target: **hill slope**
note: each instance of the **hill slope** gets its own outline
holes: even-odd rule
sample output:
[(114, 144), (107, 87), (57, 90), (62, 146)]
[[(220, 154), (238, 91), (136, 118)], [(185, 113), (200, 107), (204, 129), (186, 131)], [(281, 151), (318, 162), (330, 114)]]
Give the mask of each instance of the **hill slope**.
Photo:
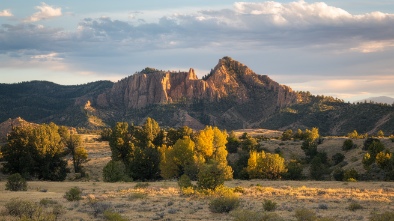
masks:
[(209, 74), (202, 79), (198, 79), (192, 68), (187, 72), (169, 72), (148, 68), (115, 83), (104, 81), (75, 86), (62, 86), (47, 82), (38, 81), (15, 84), (0, 84), (0, 122), (19, 116), (29, 121), (41, 123), (53, 121), (57, 123), (77, 127), (95, 128), (113, 124), (118, 121), (126, 121), (140, 124), (148, 117), (154, 118), (163, 126), (177, 127), (185, 125), (199, 130), (206, 125), (215, 125), (228, 130), (247, 128), (290, 129), (318, 127), (322, 134), (339, 135), (355, 130), (361, 133), (372, 133), (382, 129), (386, 134), (393, 133), (394, 123), (394, 106), (385, 104), (373, 104), (367, 103), (355, 104), (345, 103), (341, 100), (322, 96), (314, 96), (307, 92), (294, 92), (290, 87), (278, 84), (265, 75), (258, 75), (246, 66), (228, 57), (223, 57)]

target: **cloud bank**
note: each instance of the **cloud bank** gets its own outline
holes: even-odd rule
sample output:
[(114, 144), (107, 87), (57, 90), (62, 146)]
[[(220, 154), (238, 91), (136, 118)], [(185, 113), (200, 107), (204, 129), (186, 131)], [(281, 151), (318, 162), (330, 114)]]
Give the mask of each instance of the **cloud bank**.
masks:
[[(296, 74), (306, 76), (303, 82), (323, 83), (320, 76), (334, 77), (333, 82), (341, 80), (340, 75), (348, 80), (363, 76), (392, 76), (394, 53), (394, 14), (375, 12), (360, 14), (352, 14), (343, 9), (327, 5), (325, 2), (309, 3), (302, 1), (283, 3), (269, 1), (256, 3), (244, 2), (236, 2), (231, 9), (193, 11), (187, 14), (180, 12), (159, 17), (155, 22), (145, 22), (144, 15), (150, 12), (133, 12), (133, 20), (119, 20), (108, 17), (86, 18), (79, 21), (75, 30), (67, 30), (60, 27), (37, 24), (42, 20), (62, 16), (62, 9), (43, 3), (35, 8), (39, 11), (25, 20), (34, 23), (2, 24), (0, 31), (0, 53), (14, 61), (22, 61), (25, 66), (36, 64), (37, 60), (58, 66), (63, 63), (63, 68), (79, 72), (100, 73), (104, 75), (125, 73), (125, 75), (138, 71), (141, 66), (162, 65), (166, 68), (179, 67), (179, 62), (184, 62), (185, 66), (200, 64), (197, 60), (204, 62), (213, 57), (217, 59), (225, 55), (229, 55), (249, 65), (258, 73), (272, 74), (280, 79), (290, 79)], [(322, 83), (328, 94), (330, 88), (347, 93), (349, 92)], [(210, 67), (206, 65), (200, 68), (208, 71)], [(350, 87), (349, 84), (339, 84), (343, 88)], [(390, 78), (389, 82), (394, 84), (394, 79)], [(7, 66), (9, 62), (0, 62)], [(393, 94), (393, 90), (386, 92)], [(10, 12), (6, 10), (1, 13)]]

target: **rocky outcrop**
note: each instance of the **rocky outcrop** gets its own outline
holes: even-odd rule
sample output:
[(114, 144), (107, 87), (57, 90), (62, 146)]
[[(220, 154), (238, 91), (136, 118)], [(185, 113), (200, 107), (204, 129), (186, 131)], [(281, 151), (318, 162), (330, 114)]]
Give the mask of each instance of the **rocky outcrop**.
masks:
[(11, 132), (13, 127), (27, 126), (30, 125), (35, 125), (37, 124), (30, 123), (19, 117), (13, 119), (9, 119), (1, 123), (0, 124), (0, 142), (5, 142), (7, 139), (7, 135)]
[(192, 68), (187, 72), (166, 72), (148, 68), (118, 82), (108, 91), (98, 96), (96, 102), (98, 107), (111, 107), (115, 106), (120, 108), (133, 109), (143, 108), (152, 104), (166, 104), (182, 102), (187, 102), (197, 100), (216, 101), (230, 96), (239, 103), (243, 103), (248, 101), (257, 94), (252, 95), (251, 90), (258, 88), (274, 92), (277, 102), (271, 105), (281, 107), (295, 103), (297, 99), (296, 95), (289, 87), (281, 85), (264, 75), (258, 75), (251, 70), (246, 66), (228, 57), (221, 58), (218, 64), (205, 80), (199, 79)]

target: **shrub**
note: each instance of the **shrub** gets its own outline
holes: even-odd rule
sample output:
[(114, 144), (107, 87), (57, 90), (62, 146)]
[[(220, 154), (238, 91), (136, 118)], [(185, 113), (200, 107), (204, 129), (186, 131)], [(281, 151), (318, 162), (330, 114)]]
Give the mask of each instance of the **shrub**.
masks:
[(209, 189), (213, 190), (217, 187), (224, 184), (225, 177), (223, 171), (219, 168), (217, 163), (211, 163), (203, 165), (198, 174), (197, 186), (201, 189)]
[(41, 199), (39, 203), (41, 206), (47, 207), (49, 206), (58, 204), (58, 202), (54, 200), (46, 198), (42, 199)]
[(189, 187), (185, 188), (181, 188), (181, 194), (184, 196), (193, 196), (196, 192), (196, 190), (192, 187)]
[(315, 212), (312, 211), (304, 208), (300, 208), (302, 209), (297, 209), (295, 212), (295, 216), (297, 220), (298, 221), (313, 221), (317, 220), (317, 216), (316, 216)]
[(267, 179), (277, 179), (281, 178), (281, 175), (287, 172), (285, 164), (285, 159), (277, 154), (266, 153), (263, 151), (259, 152), (251, 151), (249, 156), (247, 170), (250, 178)]
[(334, 165), (336, 165), (340, 163), (345, 159), (345, 155), (344, 155), (340, 153), (337, 153), (332, 156), (332, 160), (334, 163)]
[(316, 156), (316, 158), (315, 156), (311, 162), (310, 170), (310, 174), (311, 178), (315, 179), (316, 180), (322, 180), (323, 178), (323, 176), (326, 172), (326, 166), (322, 163), (321, 158)]
[(333, 172), (332, 177), (333, 175), (333, 178), (337, 181), (343, 181), (344, 179), (344, 170), (340, 168), (336, 168)]
[(347, 151), (353, 149), (357, 147), (357, 145), (355, 145), (352, 139), (347, 139), (343, 142), (342, 149), (342, 150)]
[(103, 214), (105, 219), (105, 220), (112, 221), (126, 221), (128, 220), (124, 218), (118, 213), (110, 210), (106, 210), (106, 212), (105, 210)]
[(64, 198), (68, 200), (69, 201), (77, 201), (81, 200), (82, 190), (78, 187), (74, 187), (72, 188), (68, 191), (65, 193)]
[(354, 131), (347, 134), (347, 137), (355, 139), (359, 138), (359, 135), (357, 131), (355, 129)]
[(271, 200), (264, 199), (263, 206), (264, 210), (267, 211), (275, 211), (277, 207), (277, 203)]
[(307, 140), (306, 140), (302, 143), (301, 148), (304, 152), (304, 153), (307, 158), (308, 162), (314, 158), (318, 153), (317, 148), (317, 143), (313, 141)]
[(371, 221), (394, 221), (394, 212), (390, 211), (391, 212), (385, 212), (380, 214), (374, 213), (372, 213), (369, 219)]
[(59, 212), (58, 211), (54, 209), (52, 213), (47, 211), (36, 203), (29, 201), (22, 200), (18, 199), (12, 199), (11, 201), (6, 203), (5, 205), (6, 213), (11, 216), (19, 217), (19, 220), (36, 220), (55, 221), (57, 218), (62, 212), (57, 213)]
[(347, 208), (348, 209), (351, 211), (355, 211), (360, 209), (364, 209), (363, 208), (360, 204), (356, 202), (352, 202), (352, 204), (351, 202)]
[(377, 142), (375, 143), (380, 143), (380, 140), (375, 138), (370, 138), (372, 137), (368, 138), (364, 141), (363, 146), (363, 150), (368, 150), (370, 146), (371, 145), (373, 144), (371, 143)]
[(242, 209), (243, 210), (235, 210), (230, 213), (231, 216), (234, 217), (234, 221), (282, 221), (285, 220), (278, 215), (274, 213), (264, 213), (259, 211), (255, 211)]
[(287, 172), (283, 175), (285, 179), (294, 180), (301, 180), (303, 176), (302, 174), (303, 168), (302, 164), (296, 160), (292, 159), (294, 160), (290, 160), (287, 164)]
[(103, 180), (106, 182), (113, 182), (126, 181), (127, 179), (126, 175), (125, 174), (125, 166), (122, 161), (118, 161), (110, 160), (103, 169)]
[(354, 169), (353, 168), (349, 170), (345, 170), (344, 173), (344, 181), (358, 180), (359, 176), (358, 172)]
[(19, 199), (11, 199), (11, 201), (6, 203), (5, 205), (6, 211), (9, 215), (18, 217), (22, 218), (23, 217), (32, 218), (34, 213), (36, 209), (36, 205), (32, 202)]
[(281, 140), (283, 141), (290, 140), (292, 139), (294, 135), (293, 136), (293, 132), (290, 128), (289, 130), (284, 131), (282, 134)]
[(148, 187), (149, 185), (149, 183), (145, 182), (146, 183), (140, 182), (138, 183), (134, 186), (134, 189), (144, 189)]
[(319, 204), (318, 207), (319, 209), (326, 210), (328, 209), (328, 205), (323, 203), (321, 204)]
[(245, 194), (245, 189), (244, 188), (240, 186), (236, 186), (235, 188), (234, 186), (234, 192), (243, 194), (244, 192)]
[(26, 181), (19, 173), (15, 173), (15, 174), (10, 175), (7, 180), (6, 186), (6, 190), (15, 191), (27, 191), (27, 185)]
[(211, 200), (209, 204), (209, 210), (214, 213), (227, 213), (233, 210), (239, 206), (240, 202), (239, 198), (235, 195), (229, 195), (227, 196), (223, 196), (217, 197)]
[(189, 177), (190, 176), (188, 176), (185, 174), (184, 174), (179, 178), (178, 182), (178, 186), (181, 188), (193, 187), (191, 186), (193, 186)]
[(94, 201), (89, 204), (92, 209), (93, 216), (96, 218), (100, 215), (104, 213), (104, 212), (109, 210), (112, 209), (112, 204), (107, 202), (100, 202)]
[(377, 133), (377, 137), (384, 137), (384, 132), (381, 130), (380, 129)]
[(132, 193), (128, 196), (128, 200), (131, 201), (138, 199), (143, 199), (147, 197), (147, 194), (146, 193), (136, 192), (137, 193)]

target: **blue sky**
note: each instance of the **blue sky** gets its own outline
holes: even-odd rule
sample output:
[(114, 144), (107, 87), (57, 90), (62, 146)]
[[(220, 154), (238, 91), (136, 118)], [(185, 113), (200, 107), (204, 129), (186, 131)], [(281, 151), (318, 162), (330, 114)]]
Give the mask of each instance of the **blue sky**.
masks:
[(229, 56), (245, 64), (259, 74), (266, 74), (279, 83), (289, 85), (295, 90), (309, 91), (315, 94), (324, 94), (352, 101), (373, 96), (394, 96), (394, 1), (388, 0), (307, 1), (256, 1), (200, 0), (110, 1), (64, 1), (54, 0), (42, 1), (3, 0), (0, 4), (0, 83), (10, 83), (33, 80), (47, 80), (62, 84), (80, 84), (98, 80), (109, 80), (116, 81), (128, 76), (146, 67), (152, 67), (164, 70), (187, 70), (192, 66), (200, 77), (208, 73), (222, 56)]

